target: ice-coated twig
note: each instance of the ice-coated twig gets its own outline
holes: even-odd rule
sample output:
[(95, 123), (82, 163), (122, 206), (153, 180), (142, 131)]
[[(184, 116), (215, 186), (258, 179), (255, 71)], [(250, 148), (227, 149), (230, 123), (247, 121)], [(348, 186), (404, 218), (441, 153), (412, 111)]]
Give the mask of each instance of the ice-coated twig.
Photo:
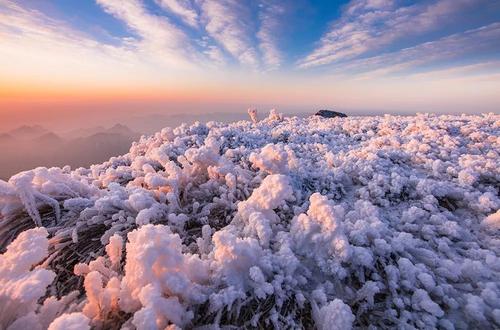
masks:
[(249, 108), (247, 111), (253, 123), (256, 124), (258, 121), (258, 114), (257, 109), (253, 108)]

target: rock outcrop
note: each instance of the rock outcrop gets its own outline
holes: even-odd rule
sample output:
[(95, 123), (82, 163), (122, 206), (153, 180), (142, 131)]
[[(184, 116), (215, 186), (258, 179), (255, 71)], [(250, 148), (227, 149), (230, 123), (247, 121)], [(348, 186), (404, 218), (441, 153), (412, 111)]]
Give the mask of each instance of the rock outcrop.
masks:
[(347, 117), (347, 115), (343, 113), (329, 110), (320, 110), (314, 115), (320, 116), (326, 118), (343, 117)]

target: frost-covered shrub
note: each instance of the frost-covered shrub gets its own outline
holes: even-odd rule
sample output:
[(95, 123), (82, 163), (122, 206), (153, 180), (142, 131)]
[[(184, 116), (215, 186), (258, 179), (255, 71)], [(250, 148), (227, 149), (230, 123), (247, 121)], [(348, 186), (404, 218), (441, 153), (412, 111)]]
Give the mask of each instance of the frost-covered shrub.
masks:
[[(456, 329), (500, 327), (499, 171), (500, 116), (492, 114), (477, 116), (438, 116), (422, 114), (412, 117), (287, 118), (272, 110), (268, 118), (257, 122), (256, 112), (248, 111), (254, 122), (192, 124), (164, 130), (135, 142), (128, 153), (87, 169), (38, 169), (21, 173), (6, 182), (0, 181), (0, 269), (0, 308), (3, 312), (0, 327), (28, 328), (37, 323), (42, 328), (97, 328), (158, 329), (207, 325), (272, 328), (431, 328)], [(48, 229), (29, 229), (41, 225)]]
[(15, 320), (35, 311), (38, 299), (44, 295), (47, 287), (51, 283), (55, 276), (54, 272), (44, 269), (35, 269), (31, 270), (31, 267), (42, 261), (47, 255), (48, 242), (47, 240), (48, 232), (43, 228), (37, 228), (28, 230), (20, 234), (8, 247), (6, 252), (0, 256), (0, 303), (1, 309), (0, 326), (5, 329)]
[(6, 252), (0, 256), (0, 328), (13, 330), (20, 329), (40, 329), (47, 328), (54, 319), (65, 312), (69, 312), (73, 308), (71, 304), (76, 296), (75, 292), (58, 300), (56, 297), (49, 297), (40, 304), (40, 300), (46, 295), (46, 291), (56, 275), (54, 271), (46, 269), (42, 266), (37, 266), (48, 254), (49, 243), (47, 239), (48, 234), (46, 228), (36, 228), (24, 231), (8, 246)]
[(285, 174), (288, 172), (289, 168), (288, 154), (284, 149), (282, 145), (277, 145), (269, 144), (264, 146), (259, 153), (251, 153), (249, 157), (249, 161), (253, 164), (253, 166), (261, 170), (270, 174), (277, 174), (281, 173)]
[(280, 121), (283, 120), (283, 115), (282, 113), (278, 113), (276, 109), (271, 109), (268, 118), (268, 120), (272, 120), (270, 121), (276, 120)]
[(258, 122), (258, 116), (257, 118), (258, 113), (256, 109), (252, 108), (249, 108), (247, 111), (250, 117), (252, 122), (255, 124)]

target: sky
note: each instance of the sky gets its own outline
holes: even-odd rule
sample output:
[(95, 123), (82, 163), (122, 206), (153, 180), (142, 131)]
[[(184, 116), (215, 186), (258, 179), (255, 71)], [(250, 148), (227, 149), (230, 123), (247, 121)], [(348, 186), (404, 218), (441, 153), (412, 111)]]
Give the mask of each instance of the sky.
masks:
[(350, 1), (288, 0), (247, 0), (0, 0), (0, 121), (5, 123), (26, 120), (45, 120), (97, 118), (145, 112), (198, 113), (213, 111), (245, 111), (250, 105), (260, 108), (275, 107), (286, 112), (305, 112), (320, 108), (340, 109), (351, 114), (435, 112), (442, 113), (469, 113), (498, 112), (500, 101), (500, 0), (354, 0)]

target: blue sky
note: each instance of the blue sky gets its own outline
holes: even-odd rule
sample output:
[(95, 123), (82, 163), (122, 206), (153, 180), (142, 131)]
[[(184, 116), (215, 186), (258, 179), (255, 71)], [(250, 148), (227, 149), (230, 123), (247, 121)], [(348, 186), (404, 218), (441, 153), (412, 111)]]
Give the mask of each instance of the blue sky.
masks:
[[(349, 1), (314, 1), (301, 0), (297, 1), (270, 1), (266, 2), (250, 1), (240, 1), (251, 10), (250, 15), (258, 22), (260, 12), (267, 6), (279, 6), (281, 22), (276, 27), (277, 37), (284, 56), (283, 61), (293, 65), (293, 59), (298, 59), (301, 55), (305, 55), (328, 29), (331, 22), (338, 18), (341, 14), (342, 7), (346, 5)], [(57, 0), (32, 0), (28, 2), (23, 2), (24, 6), (37, 9), (49, 15), (70, 23), (72, 27), (86, 33), (103, 42), (117, 42), (122, 38), (130, 37), (135, 38), (140, 37), (127, 23), (103, 10), (105, 1), (99, 3), (92, 0), (77, 1)], [(191, 39), (201, 39), (205, 36), (210, 37), (201, 26), (194, 27), (184, 22), (181, 16), (161, 5), (161, 1), (151, 0), (139, 1), (153, 15), (159, 16), (169, 20), (185, 32)], [(201, 11), (196, 5), (197, 1), (172, 1), (191, 7), (195, 13), (201, 17)], [(247, 30), (249, 34), (258, 32), (258, 23)], [(257, 48), (257, 41), (253, 40)]]
[[(147, 15), (167, 21), (184, 34), (197, 51), (202, 52), (213, 47), (219, 51), (226, 64), (249, 65), (239, 57), (241, 49), (232, 48), (230, 35), (234, 33), (241, 42), (240, 48), (247, 47), (256, 52), (251, 64), (261, 69), (289, 69), (322, 67), (399, 51), (448, 36), (487, 26), (500, 21), (500, 1), (462, 0), (398, 1), (384, 0), (340, 1), (299, 0), (295, 1), (209, 1), (187, 0), (131, 0), (127, 1), (107, 0), (84, 0), (78, 1), (56, 0), (30, 0), (17, 2), (21, 7), (36, 9), (50, 17), (63, 21), (72, 28), (87, 34), (99, 42), (120, 45), (127, 38), (140, 39), (145, 37), (134, 25), (133, 17), (126, 18), (115, 10), (127, 2), (135, 4), (128, 15), (139, 8)], [(477, 52), (457, 56), (453, 61), (473, 62), (499, 58), (500, 40)], [(220, 29), (211, 33), (207, 26), (223, 17)], [(263, 49), (262, 44), (268, 41), (271, 51)], [(214, 8), (206, 5), (211, 3), (220, 4)], [(422, 70), (427, 66), (421, 65), (413, 69)], [(359, 44), (354, 41), (357, 35), (360, 39)]]
[[(339, 1), (299, 0), (291, 1), (263, 0), (259, 1), (213, 0), (0, 0), (0, 63), (9, 63), (11, 57), (16, 57), (16, 65), (1, 69), (3, 75), (18, 83), (45, 86), (99, 87), (101, 91), (122, 89), (141, 90), (155, 90), (156, 94), (217, 96), (219, 101), (224, 99), (224, 93), (232, 95), (231, 101), (253, 102), (261, 98), (269, 103), (286, 101), (290, 93), (302, 98), (316, 99), (320, 102), (354, 108), (366, 107), (374, 103), (380, 109), (397, 107), (416, 109), (424, 105), (440, 105), (449, 109), (457, 106), (459, 97), (471, 104), (481, 97), (487, 110), (494, 109), (500, 78), (500, 0), (361, 0)], [(403, 92), (414, 100), (425, 99), (425, 103), (394, 102)], [(365, 96), (364, 103), (354, 98), (361, 94)], [(295, 93), (299, 85), (303, 92)], [(432, 93), (438, 87), (441, 93)]]

